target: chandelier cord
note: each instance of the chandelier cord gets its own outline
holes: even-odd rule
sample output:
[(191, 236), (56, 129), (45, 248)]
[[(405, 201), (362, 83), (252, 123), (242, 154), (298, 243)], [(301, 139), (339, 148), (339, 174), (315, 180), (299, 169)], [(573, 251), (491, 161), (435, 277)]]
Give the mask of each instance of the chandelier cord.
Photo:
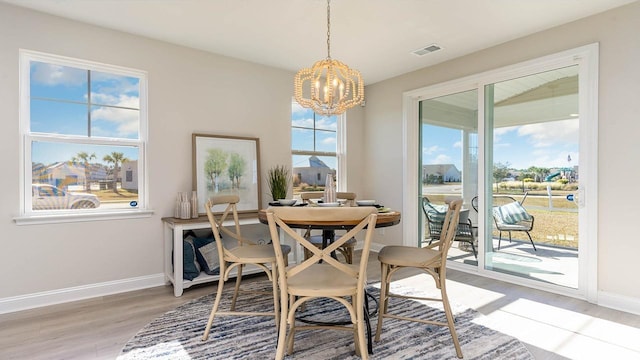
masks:
[(330, 59), (331, 59), (330, 50), (330, 0), (327, 0), (327, 55), (328, 53), (327, 58)]

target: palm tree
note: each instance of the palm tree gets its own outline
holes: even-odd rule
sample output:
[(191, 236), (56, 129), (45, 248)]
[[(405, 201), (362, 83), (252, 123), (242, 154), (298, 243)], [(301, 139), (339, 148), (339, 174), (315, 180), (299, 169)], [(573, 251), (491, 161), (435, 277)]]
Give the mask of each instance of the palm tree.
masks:
[(91, 192), (90, 183), (89, 178), (90, 180), (90, 160), (95, 160), (96, 158), (95, 153), (89, 154), (85, 152), (80, 152), (77, 154), (72, 159), (73, 162), (81, 162), (84, 164), (85, 180), (85, 189), (87, 192)]
[(123, 162), (129, 161), (129, 159), (124, 156), (124, 153), (118, 152), (112, 152), (112, 153), (104, 156), (102, 160), (108, 163), (113, 163), (113, 179), (114, 177), (113, 191), (118, 194), (117, 185), (118, 177), (119, 165)]

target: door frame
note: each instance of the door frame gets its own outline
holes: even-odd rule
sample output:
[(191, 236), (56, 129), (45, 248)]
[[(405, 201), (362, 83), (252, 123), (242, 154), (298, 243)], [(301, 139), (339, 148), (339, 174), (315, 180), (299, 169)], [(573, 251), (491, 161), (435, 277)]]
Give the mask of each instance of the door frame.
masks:
[[(403, 93), (403, 125), (402, 134), (404, 147), (403, 168), (403, 245), (415, 246), (420, 233), (419, 228), (421, 212), (419, 194), (420, 181), (419, 130), (419, 113), (420, 101), (436, 97), (474, 89), (478, 89), (478, 184), (479, 192), (486, 188), (489, 177), (485, 173), (486, 161), (484, 85), (572, 65), (579, 65), (580, 161), (579, 210), (579, 274), (578, 289), (571, 289), (511, 275), (485, 270), (484, 256), (478, 256), (478, 267), (472, 267), (449, 262), (450, 267), (459, 270), (539, 289), (583, 299), (597, 304), (598, 274), (597, 252), (598, 248), (598, 178), (597, 174), (598, 156), (598, 61), (599, 46), (597, 42), (588, 45), (454, 80), (409, 91)], [(484, 203), (481, 198), (479, 206), (479, 237), (484, 237), (491, 225), (488, 221)], [(478, 252), (484, 255), (484, 241), (478, 241)]]

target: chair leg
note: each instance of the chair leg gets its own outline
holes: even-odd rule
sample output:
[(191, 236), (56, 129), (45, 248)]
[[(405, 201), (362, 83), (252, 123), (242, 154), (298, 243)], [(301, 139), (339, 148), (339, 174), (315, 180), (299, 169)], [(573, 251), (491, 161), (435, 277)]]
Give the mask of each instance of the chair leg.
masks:
[(359, 350), (359, 355), (362, 360), (368, 360), (368, 354), (367, 343), (365, 339), (364, 316), (364, 299), (354, 296), (354, 306), (356, 306), (356, 322), (354, 325), (357, 330), (357, 340), (356, 345)]
[(380, 295), (378, 316), (377, 327), (375, 336), (375, 340), (377, 343), (380, 339), (381, 332), (382, 330), (383, 316), (387, 311), (389, 286), (387, 276), (389, 265), (382, 263), (381, 266), (381, 278)]
[(474, 242), (472, 239), (470, 242), (472, 249), (473, 252), (476, 259), (477, 261), (477, 252), (475, 247)]
[[(289, 330), (289, 334), (287, 335), (287, 339), (286, 343), (287, 347), (287, 355), (293, 355), (294, 339), (296, 330), (295, 323), (295, 311), (289, 310), (290, 314), (288, 316)], [(289, 300), (289, 309), (293, 309), (293, 304), (295, 301), (295, 297), (290, 295)]]
[(350, 245), (348, 245), (345, 249), (347, 261), (348, 264), (353, 264), (354, 252), (354, 246)]
[(236, 267), (237, 271), (236, 283), (235, 284), (234, 294), (232, 298), (231, 307), (230, 306), (231, 311), (235, 311), (236, 302), (238, 297), (239, 289), (240, 291), (240, 286), (242, 279), (242, 271), (244, 267), (244, 264), (243, 264)]
[(446, 290), (446, 281), (445, 277), (440, 277), (440, 287), (442, 299), (448, 326), (453, 340), (456, 351), (456, 354), (458, 358), (462, 359), (463, 357), (462, 351), (459, 342), (457, 334), (455, 328), (454, 319), (448, 298)]
[(500, 250), (501, 244), (502, 235), (502, 231), (499, 231), (499, 241), (498, 250)]
[(218, 309), (220, 302), (224, 285), (224, 281), (223, 281), (222, 276), (218, 281), (218, 286), (215, 300), (206, 326), (205, 331), (202, 338), (203, 341), (207, 340), (214, 320), (215, 315)]
[(527, 234), (532, 245), (534, 249), (534, 251), (538, 251), (537, 250), (530, 234), (527, 230), (526, 233)]
[(273, 291), (274, 309), (274, 314), (276, 327), (276, 331), (278, 328), (281, 314), (280, 313), (280, 306), (278, 285), (277, 270), (275, 261), (271, 265), (271, 269), (272, 287)]
[[(279, 326), (277, 346), (275, 359), (280, 360), (284, 359), (286, 347), (287, 329), (287, 321), (288, 317), (289, 301), (282, 301), (282, 306), (281, 310), (282, 314), (280, 318), (280, 322)], [(283, 299), (286, 299), (284, 291), (282, 293)]]

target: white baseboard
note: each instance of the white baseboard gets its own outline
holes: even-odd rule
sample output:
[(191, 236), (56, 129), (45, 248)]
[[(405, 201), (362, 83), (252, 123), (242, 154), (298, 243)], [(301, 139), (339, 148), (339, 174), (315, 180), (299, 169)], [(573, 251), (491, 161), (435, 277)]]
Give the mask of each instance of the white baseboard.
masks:
[(600, 291), (598, 294), (598, 305), (638, 315), (640, 315), (640, 298), (636, 298), (622, 295), (616, 294)]
[(8, 313), (74, 301), (114, 294), (165, 285), (164, 273), (157, 274), (140, 277), (100, 283), (49, 291), (5, 298), (0, 299), (0, 314)]

